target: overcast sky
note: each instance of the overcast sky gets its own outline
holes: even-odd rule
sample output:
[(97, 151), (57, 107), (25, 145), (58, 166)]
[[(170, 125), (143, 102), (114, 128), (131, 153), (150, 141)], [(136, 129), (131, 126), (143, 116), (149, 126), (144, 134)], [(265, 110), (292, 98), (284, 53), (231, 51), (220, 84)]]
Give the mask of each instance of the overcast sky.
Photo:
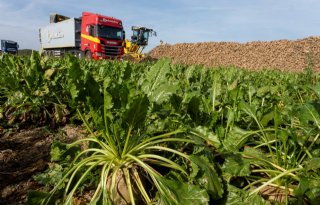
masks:
[(159, 44), (160, 40), (172, 44), (182, 42), (229, 41), (245, 42), (259, 40), (265, 41), (281, 39), (298, 39), (310, 36), (318, 36), (320, 33), (320, 0), (134, 0), (130, 1), (126, 0), (0, 0), (0, 39), (5, 39), (17, 41), (20, 45), (20, 48), (29, 48), (38, 50), (40, 47), (38, 36), (38, 28), (49, 24), (49, 13), (58, 13), (66, 16), (75, 17), (81, 16), (82, 11), (87, 11), (115, 17), (122, 20), (126, 30), (127, 36), (131, 35), (130, 29), (132, 25), (136, 25), (150, 27), (157, 31), (158, 36), (150, 39), (150, 45), (148, 50)]

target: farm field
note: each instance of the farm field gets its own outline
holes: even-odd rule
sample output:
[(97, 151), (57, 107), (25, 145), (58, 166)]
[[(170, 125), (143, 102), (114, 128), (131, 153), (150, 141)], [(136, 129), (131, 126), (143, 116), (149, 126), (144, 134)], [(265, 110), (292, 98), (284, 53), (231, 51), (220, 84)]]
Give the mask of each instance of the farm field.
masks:
[[(0, 57), (0, 204), (185, 204), (228, 204), (232, 205), (251, 204), (320, 204), (320, 76), (318, 72), (316, 59), (299, 59), (298, 67), (283, 67), (284, 71), (260, 69), (248, 66), (249, 69), (240, 69), (241, 65), (228, 66), (204, 64), (206, 68), (196, 61), (180, 61), (173, 57), (173, 61), (191, 65), (175, 64), (164, 58), (154, 62), (102, 61), (80, 60), (70, 56), (61, 59), (41, 57), (35, 52), (29, 57), (4, 55)], [(162, 57), (166, 54), (155, 54), (160, 46), (150, 53), (151, 57)]]

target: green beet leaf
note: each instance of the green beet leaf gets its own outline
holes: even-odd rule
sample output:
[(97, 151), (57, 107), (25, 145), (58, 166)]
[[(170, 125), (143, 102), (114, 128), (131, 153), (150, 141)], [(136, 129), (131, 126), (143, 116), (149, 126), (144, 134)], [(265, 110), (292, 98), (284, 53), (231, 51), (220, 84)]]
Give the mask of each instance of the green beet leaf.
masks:
[(265, 201), (263, 198), (256, 194), (254, 194), (250, 195), (250, 193), (237, 188), (231, 185), (228, 185), (228, 192), (227, 199), (225, 204), (228, 205), (270, 205), (270, 202)]
[(196, 178), (199, 182), (200, 185), (205, 188), (213, 199), (217, 199), (222, 197), (224, 191), (223, 190), (221, 181), (214, 167), (204, 155), (200, 156), (193, 155), (189, 157), (193, 163), (197, 165), (199, 169), (198, 171), (199, 177), (198, 179)]
[(163, 194), (160, 198), (159, 204), (174, 205), (207, 205), (209, 202), (209, 197), (205, 189), (201, 189), (200, 187), (201, 186), (184, 183), (176, 180), (171, 180), (163, 178), (159, 181), (163, 187), (165, 187), (166, 188), (162, 190), (168, 194), (166, 195), (171, 197), (164, 197), (164, 195)]
[(158, 62), (154, 65), (151, 68), (141, 79), (142, 83), (142, 89), (148, 96), (150, 100), (150, 101), (154, 102), (161, 103), (169, 99), (171, 95), (175, 93), (179, 88), (177, 83), (172, 81), (167, 77), (170, 73), (171, 72), (171, 68), (170, 61), (166, 59), (163, 59)]
[(227, 157), (224, 164), (223, 165), (222, 170), (227, 173), (231, 174), (233, 176), (248, 176), (251, 174), (250, 167), (250, 162), (246, 160), (239, 155), (232, 155)]

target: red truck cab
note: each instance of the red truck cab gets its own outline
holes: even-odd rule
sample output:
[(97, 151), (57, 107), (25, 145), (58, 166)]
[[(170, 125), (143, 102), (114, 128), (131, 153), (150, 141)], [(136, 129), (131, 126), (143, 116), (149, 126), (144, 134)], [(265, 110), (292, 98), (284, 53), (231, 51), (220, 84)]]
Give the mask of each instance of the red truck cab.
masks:
[(124, 33), (122, 22), (121, 20), (115, 18), (87, 12), (82, 12), (81, 33), (81, 49), (86, 57), (96, 59), (107, 59), (118, 58), (123, 55), (124, 50), (122, 45), (125, 38)]

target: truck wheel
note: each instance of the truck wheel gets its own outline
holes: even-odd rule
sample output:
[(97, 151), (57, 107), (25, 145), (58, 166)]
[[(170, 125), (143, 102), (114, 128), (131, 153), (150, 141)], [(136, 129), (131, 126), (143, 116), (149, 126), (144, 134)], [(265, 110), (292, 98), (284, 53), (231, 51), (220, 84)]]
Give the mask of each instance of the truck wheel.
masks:
[(86, 51), (85, 56), (87, 59), (92, 59), (92, 55), (91, 51)]
[(83, 59), (85, 55), (85, 53), (81, 51), (77, 53), (76, 52), (76, 56), (80, 59)]

